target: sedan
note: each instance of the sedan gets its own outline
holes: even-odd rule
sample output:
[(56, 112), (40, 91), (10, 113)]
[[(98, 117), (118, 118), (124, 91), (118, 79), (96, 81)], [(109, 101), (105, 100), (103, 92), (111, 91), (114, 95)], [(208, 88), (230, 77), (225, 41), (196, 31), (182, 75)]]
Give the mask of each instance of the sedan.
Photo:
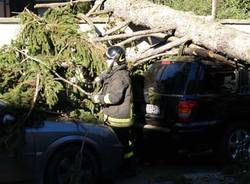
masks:
[[(33, 122), (31, 123), (33, 124), (26, 127), (15, 136), (11, 137), (17, 141), (23, 137), (23, 144), (13, 151), (0, 150), (0, 183), (5, 182), (35, 181), (36, 183), (47, 184), (71, 184), (75, 183), (88, 184), (97, 183), (104, 176), (112, 176), (119, 167), (121, 163), (122, 155), (122, 146), (112, 129), (104, 125), (99, 125), (90, 123), (49, 120)], [(0, 118), (1, 129), (3, 130), (5, 126), (10, 126), (11, 124), (15, 124), (16, 120), (11, 114), (6, 113)], [(0, 132), (3, 139), (3, 131), (0, 131)], [(20, 136), (20, 132), (23, 132), (23, 136)], [(0, 143), (3, 144), (1, 137), (0, 138)]]

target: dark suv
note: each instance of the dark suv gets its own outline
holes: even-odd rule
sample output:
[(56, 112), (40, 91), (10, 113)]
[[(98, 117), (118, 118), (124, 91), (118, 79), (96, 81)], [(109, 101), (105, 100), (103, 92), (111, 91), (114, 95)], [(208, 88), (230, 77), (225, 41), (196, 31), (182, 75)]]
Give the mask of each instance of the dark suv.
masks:
[(153, 64), (144, 75), (144, 94), (145, 102), (143, 107), (145, 120), (145, 128), (165, 131), (181, 146), (189, 148), (213, 148), (219, 150), (226, 160), (236, 161), (249, 158), (250, 154), (250, 134), (249, 130), (250, 126), (250, 71), (246, 68), (233, 66), (219, 62), (203, 59), (196, 57), (182, 57), (171, 60), (164, 60)]

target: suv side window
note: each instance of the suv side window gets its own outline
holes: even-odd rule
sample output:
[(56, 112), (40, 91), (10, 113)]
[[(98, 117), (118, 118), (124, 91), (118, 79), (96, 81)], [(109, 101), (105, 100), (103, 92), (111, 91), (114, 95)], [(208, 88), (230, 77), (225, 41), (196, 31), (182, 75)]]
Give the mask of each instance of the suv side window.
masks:
[(204, 67), (202, 72), (201, 75), (201, 79), (199, 82), (199, 88), (198, 93), (203, 94), (226, 94), (235, 93), (237, 90), (237, 74), (233, 71), (235, 70), (227, 71), (218, 71), (209, 69), (205, 67)]
[(177, 62), (167, 65), (166, 65), (159, 70), (159, 72), (156, 77), (158, 82), (158, 88), (161, 93), (170, 94), (183, 94), (183, 93), (185, 89), (186, 83), (190, 70), (191, 64), (189, 63), (181, 62)]

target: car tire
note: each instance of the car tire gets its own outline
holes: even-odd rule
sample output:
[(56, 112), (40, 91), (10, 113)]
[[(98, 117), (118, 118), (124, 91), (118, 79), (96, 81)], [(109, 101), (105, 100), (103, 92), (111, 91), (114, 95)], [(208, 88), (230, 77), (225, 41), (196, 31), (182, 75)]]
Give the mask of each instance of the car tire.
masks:
[(220, 157), (221, 161), (226, 162), (239, 162), (249, 160), (250, 156), (250, 126), (245, 123), (237, 123), (237, 125), (232, 125), (228, 127), (225, 131), (223, 136), (222, 139), (219, 150), (220, 150)]
[(46, 171), (45, 180), (44, 178), (45, 183), (43, 184), (70, 184), (70, 183), (74, 184), (78, 182), (71, 182), (72, 178), (75, 178), (75, 174), (78, 173), (77, 176), (79, 176), (80, 182), (78, 183), (85, 184), (95, 184), (98, 182), (99, 174), (99, 168), (96, 156), (93, 153), (93, 152), (86, 148), (84, 148), (83, 159), (81, 167), (80, 172), (76, 171), (76, 168), (75, 164), (77, 164), (77, 154), (78, 154), (80, 150), (80, 146), (70, 146), (62, 150), (59, 150), (50, 160), (49, 164)]

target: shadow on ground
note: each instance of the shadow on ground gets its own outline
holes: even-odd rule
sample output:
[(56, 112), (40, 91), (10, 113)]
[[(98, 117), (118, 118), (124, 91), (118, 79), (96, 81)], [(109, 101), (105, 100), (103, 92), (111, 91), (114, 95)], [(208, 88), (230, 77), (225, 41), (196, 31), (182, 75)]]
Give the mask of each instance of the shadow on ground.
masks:
[(151, 138), (142, 141), (137, 147), (137, 176), (129, 178), (118, 176), (115, 181), (115, 184), (234, 184), (239, 183), (235, 176), (233, 176), (224, 172), (226, 167), (229, 167), (224, 164), (220, 164), (212, 152), (177, 152), (176, 146), (166, 141), (166, 138), (159, 139), (159, 137), (156, 139)]

